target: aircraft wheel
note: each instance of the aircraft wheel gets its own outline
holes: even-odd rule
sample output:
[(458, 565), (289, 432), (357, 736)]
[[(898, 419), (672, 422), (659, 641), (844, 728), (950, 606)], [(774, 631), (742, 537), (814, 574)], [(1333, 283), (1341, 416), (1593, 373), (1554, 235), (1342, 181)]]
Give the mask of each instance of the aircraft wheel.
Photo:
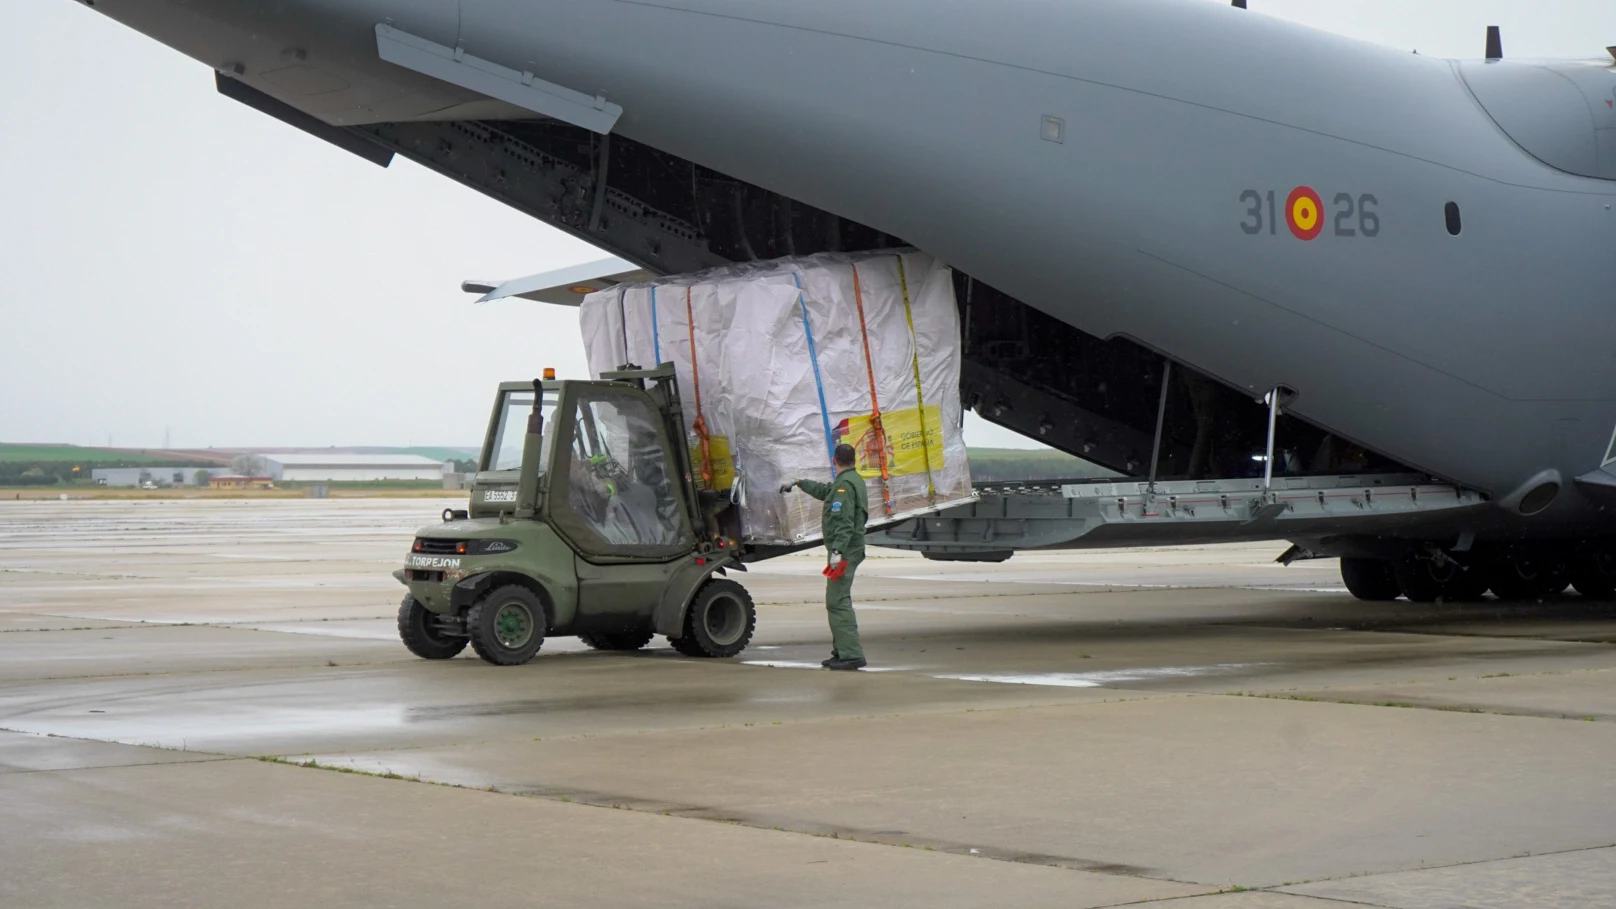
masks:
[(472, 647), (484, 661), (497, 665), (520, 665), (532, 660), (542, 645), (547, 628), (546, 616), (540, 598), (527, 588), (515, 583), (493, 590), (472, 606), (467, 615), (467, 627)]
[(604, 651), (631, 651), (638, 650), (646, 646), (654, 636), (654, 632), (647, 630), (630, 632), (590, 634), (579, 634), (580, 640), (592, 649)]
[(1500, 600), (1513, 601), (1537, 600), (1556, 595), (1567, 587), (1567, 576), (1564, 562), (1543, 548), (1522, 546), (1501, 552), (1488, 561), (1486, 573), (1490, 589)]
[(1340, 570), (1343, 581), (1349, 592), (1359, 600), (1377, 602), (1397, 600), (1401, 590), (1390, 560), (1372, 558), (1344, 557), (1340, 559)]
[(1590, 547), (1576, 554), (1570, 564), (1570, 576), (1572, 584), (1580, 594), (1590, 599), (1607, 600), (1616, 599), (1616, 547), (1602, 545)]
[(670, 639), (670, 643), (677, 651), (688, 656), (716, 658), (733, 657), (745, 649), (755, 629), (756, 621), (755, 607), (749, 593), (741, 585), (729, 580), (716, 578), (709, 581), (699, 590), (686, 613), (683, 636)]
[(1452, 602), (1474, 602), (1481, 601), (1489, 589), (1487, 576), (1480, 568), (1472, 564), (1467, 566), (1450, 584), (1444, 598)]
[(1400, 589), (1411, 603), (1433, 603), (1439, 600), (1452, 598), (1450, 591), (1465, 572), (1464, 568), (1450, 559), (1440, 561), (1415, 554), (1411, 554), (1393, 562), (1393, 570)]
[(412, 595), (406, 594), (401, 603), (397, 616), (397, 625), (400, 638), (410, 652), (424, 659), (439, 660), (452, 658), (465, 649), (469, 640), (464, 636), (445, 634), (439, 626), (435, 614), (419, 604)]

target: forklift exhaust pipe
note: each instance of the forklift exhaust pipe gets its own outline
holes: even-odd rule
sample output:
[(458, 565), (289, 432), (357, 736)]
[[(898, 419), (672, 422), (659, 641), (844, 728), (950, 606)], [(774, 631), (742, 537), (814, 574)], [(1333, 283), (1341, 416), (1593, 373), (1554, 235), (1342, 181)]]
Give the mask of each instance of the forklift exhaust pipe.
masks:
[(542, 379), (533, 379), (534, 400), (525, 435), (517, 500), (516, 517), (524, 519), (532, 519), (536, 516), (538, 505), (538, 471), (542, 450), (543, 416), (542, 412), (543, 394)]

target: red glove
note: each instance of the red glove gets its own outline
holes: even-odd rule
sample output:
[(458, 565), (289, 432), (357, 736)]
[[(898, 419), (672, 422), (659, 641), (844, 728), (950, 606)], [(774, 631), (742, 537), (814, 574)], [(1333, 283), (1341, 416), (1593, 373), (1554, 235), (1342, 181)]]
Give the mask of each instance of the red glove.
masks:
[(833, 581), (838, 580), (845, 576), (849, 566), (847, 560), (843, 559), (832, 566), (829, 565), (821, 572), (826, 578)]

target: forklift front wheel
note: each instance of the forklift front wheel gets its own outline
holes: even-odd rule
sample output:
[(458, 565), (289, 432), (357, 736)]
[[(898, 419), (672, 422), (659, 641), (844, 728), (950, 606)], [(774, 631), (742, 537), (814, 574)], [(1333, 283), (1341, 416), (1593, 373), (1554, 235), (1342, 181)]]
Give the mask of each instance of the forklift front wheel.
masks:
[(465, 649), (467, 638), (445, 633), (433, 614), (422, 606), (413, 596), (407, 594), (403, 599), (397, 617), (397, 624), (400, 638), (410, 652), (422, 658), (435, 660), (452, 658)]
[(733, 657), (745, 649), (755, 629), (756, 621), (755, 606), (748, 592), (739, 584), (727, 579), (714, 578), (708, 581), (695, 595), (685, 616), (683, 636), (669, 640), (674, 649), (687, 656), (717, 658)]
[(467, 614), (466, 622), (471, 644), (477, 655), (490, 664), (509, 666), (527, 663), (536, 655), (542, 645), (547, 626), (543, 605), (539, 597), (524, 586), (513, 584), (495, 589), (474, 604)]

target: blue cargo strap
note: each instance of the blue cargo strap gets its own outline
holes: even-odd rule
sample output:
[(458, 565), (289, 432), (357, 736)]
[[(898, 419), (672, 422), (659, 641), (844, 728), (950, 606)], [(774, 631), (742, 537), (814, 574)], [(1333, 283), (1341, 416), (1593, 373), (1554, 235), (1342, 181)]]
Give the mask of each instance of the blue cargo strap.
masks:
[(661, 364), (660, 345), (656, 293), (657, 289), (654, 285), (651, 289), (651, 317), (653, 334), (654, 358), (652, 369)]
[(799, 275), (793, 272), (793, 279), (799, 292), (799, 306), (816, 384), (828, 457), (831, 462), (833, 476), (835, 472), (834, 463), (834, 443), (816, 349)]

